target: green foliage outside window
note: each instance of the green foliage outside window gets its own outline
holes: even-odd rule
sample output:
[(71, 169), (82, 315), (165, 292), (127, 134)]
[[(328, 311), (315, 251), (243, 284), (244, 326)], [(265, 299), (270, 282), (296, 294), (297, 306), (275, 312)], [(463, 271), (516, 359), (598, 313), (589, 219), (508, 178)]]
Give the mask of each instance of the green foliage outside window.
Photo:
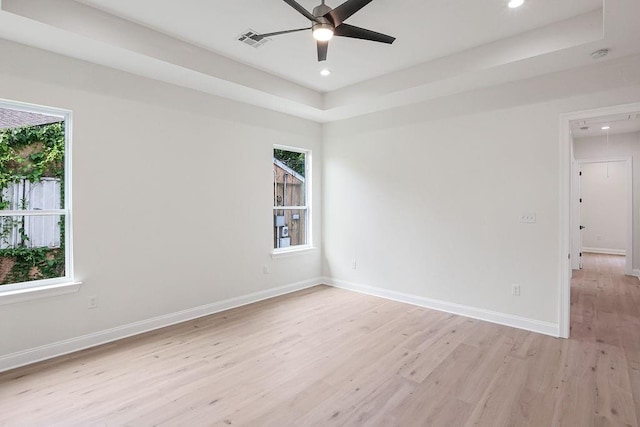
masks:
[(281, 161), (286, 165), (295, 171), (299, 174), (304, 177), (305, 175), (305, 153), (294, 152), (278, 149), (274, 149), (274, 158)]
[[(5, 200), (1, 192), (24, 179), (34, 183), (41, 182), (43, 178), (56, 178), (60, 180), (61, 203), (64, 207), (64, 161), (65, 145), (64, 122), (36, 126), (28, 126), (0, 130), (0, 210), (11, 209), (10, 200)], [(6, 243), (8, 234), (17, 227), (20, 237), (19, 242), (11, 248), (0, 249), (0, 285), (65, 276), (64, 222), (65, 217), (61, 216), (59, 224), (61, 232), (60, 247), (56, 248), (42, 247), (28, 247), (28, 239), (24, 227), (24, 216), (0, 217), (0, 238)], [(27, 209), (26, 202), (23, 198), (19, 209)]]

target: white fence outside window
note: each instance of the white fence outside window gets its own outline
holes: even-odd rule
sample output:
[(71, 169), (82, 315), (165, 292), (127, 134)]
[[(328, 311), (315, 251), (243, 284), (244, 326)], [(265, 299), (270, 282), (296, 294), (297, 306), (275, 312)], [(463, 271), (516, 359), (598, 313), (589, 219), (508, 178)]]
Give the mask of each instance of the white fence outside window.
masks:
[[(22, 238), (19, 230), (22, 226), (24, 220), (24, 233), (28, 238), (24, 245), (31, 248), (42, 247), (60, 248), (61, 233), (60, 226), (61, 215), (45, 215), (43, 216), (25, 216), (3, 217), (1, 226), (2, 235), (0, 241), (0, 249), (14, 248), (22, 244)], [(41, 182), (33, 183), (25, 179), (13, 184), (2, 190), (2, 200), (10, 202), (9, 210), (25, 210), (29, 211), (46, 210), (55, 210), (61, 208), (61, 195), (60, 180), (56, 178), (43, 178)]]

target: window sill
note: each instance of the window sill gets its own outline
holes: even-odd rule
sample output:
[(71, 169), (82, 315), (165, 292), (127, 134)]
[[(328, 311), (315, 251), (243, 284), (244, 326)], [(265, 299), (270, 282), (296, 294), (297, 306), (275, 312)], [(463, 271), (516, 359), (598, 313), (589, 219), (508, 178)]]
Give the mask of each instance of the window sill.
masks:
[(5, 291), (0, 290), (0, 305), (4, 305), (18, 303), (43, 298), (78, 292), (82, 282), (67, 282), (65, 283), (61, 283), (30, 288)]
[(318, 251), (318, 247), (302, 247), (300, 248), (296, 248), (283, 250), (273, 251), (271, 255), (272, 259), (277, 259), (310, 254)]

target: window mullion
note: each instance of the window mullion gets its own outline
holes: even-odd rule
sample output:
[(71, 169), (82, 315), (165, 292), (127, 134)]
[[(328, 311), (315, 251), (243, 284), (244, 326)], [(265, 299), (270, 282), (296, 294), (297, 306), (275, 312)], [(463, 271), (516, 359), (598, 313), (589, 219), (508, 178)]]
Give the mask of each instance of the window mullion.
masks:
[(0, 211), (0, 217), (25, 216), (39, 216), (62, 215), (66, 215), (69, 211), (66, 209), (55, 209), (51, 210), (6, 210)]

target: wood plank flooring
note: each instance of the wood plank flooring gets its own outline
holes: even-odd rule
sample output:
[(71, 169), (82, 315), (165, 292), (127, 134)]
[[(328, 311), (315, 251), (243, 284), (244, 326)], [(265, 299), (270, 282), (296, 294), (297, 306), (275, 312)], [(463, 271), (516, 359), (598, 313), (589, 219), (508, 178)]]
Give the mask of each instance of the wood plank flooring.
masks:
[(585, 269), (577, 273), (572, 285), (572, 339), (564, 340), (323, 286), (247, 306), (0, 374), (0, 426), (90, 425), (283, 426), (581, 426), (639, 426), (640, 416), (640, 285), (637, 279), (623, 276), (624, 257), (585, 254)]

